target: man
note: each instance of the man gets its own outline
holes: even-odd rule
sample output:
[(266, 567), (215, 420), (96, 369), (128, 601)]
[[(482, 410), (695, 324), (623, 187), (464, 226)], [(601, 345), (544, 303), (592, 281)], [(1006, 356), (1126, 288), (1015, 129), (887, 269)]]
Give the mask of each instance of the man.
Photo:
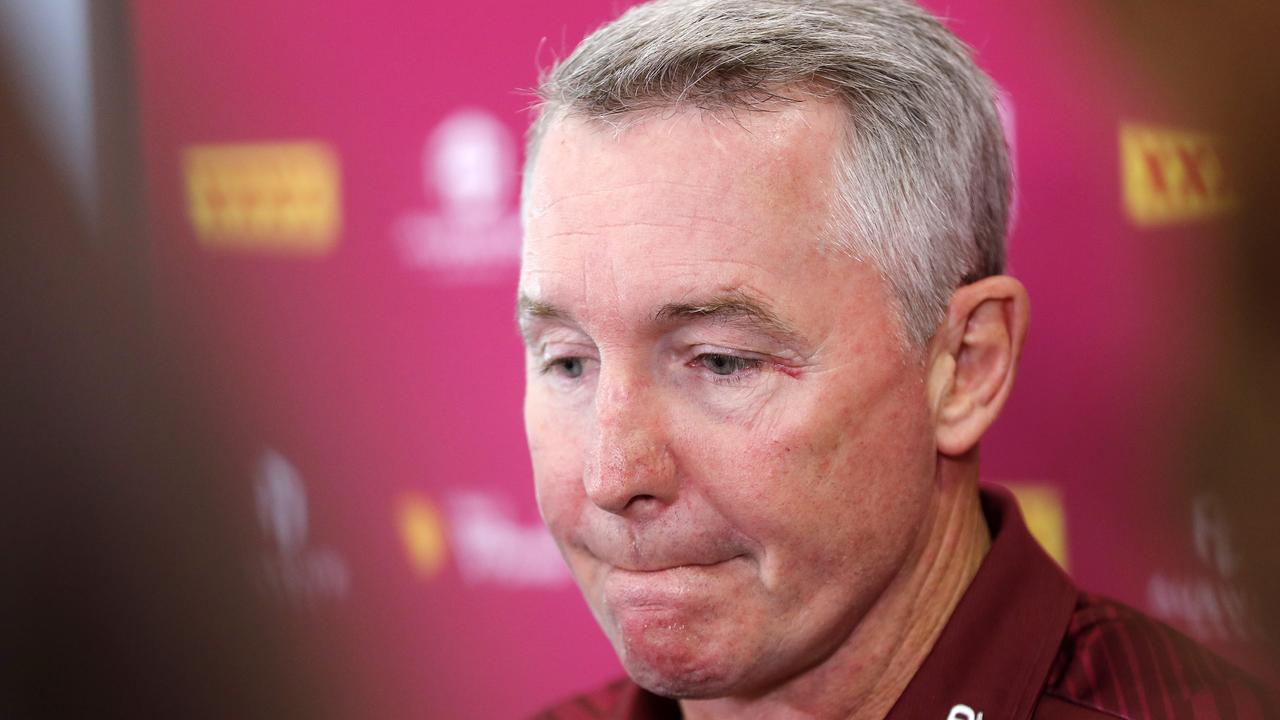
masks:
[(524, 200), (525, 235), (518, 314), (528, 351), (526, 421), (540, 510), (630, 679), (551, 710), (549, 717), (844, 718), (1260, 717), (1263, 700), (1228, 668), (1180, 636), (1109, 602), (1079, 593), (1030, 538), (1008, 495), (979, 492), (978, 442), (1008, 397), (1028, 321), (1028, 296), (1019, 281), (1002, 274), (1011, 182), (1006, 149), (989, 82), (961, 44), (928, 14), (904, 0), (663, 0), (631, 11), (589, 37), (543, 81), (540, 114), (531, 134)]

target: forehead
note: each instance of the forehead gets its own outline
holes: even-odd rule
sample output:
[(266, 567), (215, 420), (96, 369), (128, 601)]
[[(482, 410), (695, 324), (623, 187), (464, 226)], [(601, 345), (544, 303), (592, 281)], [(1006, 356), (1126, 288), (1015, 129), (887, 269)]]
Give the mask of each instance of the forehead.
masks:
[[(536, 298), (568, 286), (583, 293), (608, 281), (615, 297), (629, 289), (662, 287), (668, 291), (686, 281), (686, 291), (731, 290), (739, 286), (818, 270), (811, 265), (829, 260), (819, 241), (828, 233), (834, 153), (842, 134), (842, 115), (836, 104), (817, 100), (780, 104), (769, 110), (707, 113), (696, 111), (653, 112), (613, 128), (602, 122), (564, 118), (547, 128), (528, 187), (522, 291)], [(725, 287), (707, 289), (708, 274)], [(556, 303), (587, 299), (556, 297)]]
[[(843, 128), (843, 113), (835, 102), (813, 99), (801, 102), (778, 101), (752, 109), (703, 110), (666, 108), (627, 114), (619, 118), (583, 119), (570, 115), (551, 123), (544, 134), (528, 189), (527, 208), (534, 218), (587, 185), (597, 192), (632, 183), (677, 183), (696, 193), (689, 200), (696, 203), (700, 195), (722, 195), (731, 187), (735, 192), (723, 201), (771, 198), (776, 205), (802, 204), (809, 209), (825, 208), (834, 152)], [(752, 208), (739, 206), (732, 209), (746, 213)]]

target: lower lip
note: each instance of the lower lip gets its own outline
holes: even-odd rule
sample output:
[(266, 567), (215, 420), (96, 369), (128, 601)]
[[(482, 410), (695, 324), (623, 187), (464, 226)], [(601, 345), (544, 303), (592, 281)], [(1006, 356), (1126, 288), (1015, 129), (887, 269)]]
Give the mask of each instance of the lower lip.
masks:
[(615, 632), (628, 651), (638, 656), (677, 657), (681, 656), (694, 628), (704, 627), (723, 608), (723, 600), (741, 591), (734, 576), (740, 559), (733, 559), (709, 565), (686, 565), (655, 571), (628, 571), (615, 568), (609, 571), (603, 586), (603, 600)]
[(660, 611), (677, 609), (707, 594), (717, 591), (740, 558), (733, 558), (719, 563), (700, 565), (684, 565), (653, 571), (632, 571), (615, 568), (610, 570), (603, 589), (606, 601), (615, 610), (622, 609)]

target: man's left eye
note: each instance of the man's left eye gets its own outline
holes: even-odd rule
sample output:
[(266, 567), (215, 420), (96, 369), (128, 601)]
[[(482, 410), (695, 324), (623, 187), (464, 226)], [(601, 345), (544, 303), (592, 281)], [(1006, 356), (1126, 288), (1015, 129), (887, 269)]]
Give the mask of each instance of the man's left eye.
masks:
[(694, 361), (717, 375), (724, 376), (730, 376), (758, 368), (761, 364), (761, 360), (740, 357), (731, 355), (715, 353), (706, 353), (698, 356)]

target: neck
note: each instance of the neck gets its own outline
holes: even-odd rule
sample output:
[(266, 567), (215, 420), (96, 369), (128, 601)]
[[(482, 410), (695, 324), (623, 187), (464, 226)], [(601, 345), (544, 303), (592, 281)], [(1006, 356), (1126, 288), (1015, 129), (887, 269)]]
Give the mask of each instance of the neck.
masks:
[(938, 493), (902, 572), (888, 587), (850, 635), (830, 657), (801, 675), (765, 694), (748, 698), (725, 698), (680, 701), (684, 716), (692, 720), (712, 720), (718, 718), (809, 718), (861, 720), (878, 720), (885, 717), (925, 660), (977, 570), (990, 544), (989, 532), (982, 513), (977, 492), (978, 467), (975, 450), (963, 459), (940, 459), (937, 472)]

